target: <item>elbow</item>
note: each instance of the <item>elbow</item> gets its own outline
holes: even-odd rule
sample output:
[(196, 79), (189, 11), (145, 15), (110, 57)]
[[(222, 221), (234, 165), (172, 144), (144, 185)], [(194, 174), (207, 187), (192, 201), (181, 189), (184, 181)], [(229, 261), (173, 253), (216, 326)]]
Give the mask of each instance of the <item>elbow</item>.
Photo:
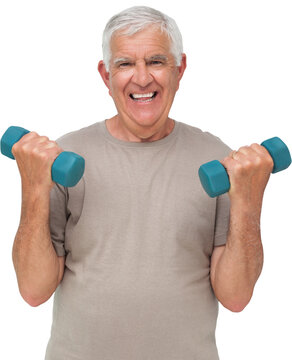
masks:
[(18, 280), (18, 286), (20, 294), (24, 301), (32, 307), (37, 307), (49, 300), (54, 293), (58, 285), (58, 283), (53, 283), (48, 286), (44, 286), (43, 284), (39, 285), (38, 283), (28, 282), (19, 282)]
[(232, 312), (237, 313), (242, 312), (247, 305), (247, 303), (240, 303), (235, 302), (233, 303), (227, 304), (221, 303), (224, 307)]
[(228, 299), (230, 300), (220, 301), (220, 302), (224, 307), (232, 312), (237, 313), (242, 312), (250, 302), (251, 296), (247, 296), (247, 297), (238, 298)]
[(47, 296), (49, 295), (45, 296), (35, 295), (31, 293), (26, 291), (20, 290), (20, 294), (25, 302), (31, 306), (32, 307), (37, 307), (41, 305), (47, 301), (51, 296), (52, 295)]
[(36, 299), (32, 298), (23, 299), (27, 302), (25, 303), (29, 304), (32, 307), (37, 307), (44, 303), (46, 300), (43, 301), (43, 300)]

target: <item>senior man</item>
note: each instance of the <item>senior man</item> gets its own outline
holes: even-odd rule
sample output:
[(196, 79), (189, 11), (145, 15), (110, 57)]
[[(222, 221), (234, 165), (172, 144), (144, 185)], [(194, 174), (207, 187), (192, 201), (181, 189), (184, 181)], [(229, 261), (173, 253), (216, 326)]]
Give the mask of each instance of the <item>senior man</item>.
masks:
[[(135, 7), (126, 10), (111, 18), (104, 31), (103, 42), (104, 59), (98, 63), (98, 70), (116, 105), (117, 115), (66, 135), (55, 142), (33, 132), (24, 136), (13, 148), (22, 179), (22, 210), (20, 223), (13, 249), (13, 258), (21, 295), (33, 307), (46, 301), (55, 291), (52, 331), (46, 354), (46, 360), (215, 360), (218, 356), (215, 338), (215, 330), (218, 311), (218, 300), (227, 308), (235, 312), (241, 311), (250, 300), (263, 263), (263, 252), (260, 233), (260, 217), (263, 195), (273, 164), (268, 152), (257, 143), (234, 152), (215, 136), (169, 117), (169, 112), (186, 67), (186, 56), (183, 52), (181, 36), (174, 20), (156, 10), (145, 7)], [(52, 182), (50, 172), (52, 162), (63, 149), (77, 152), (86, 159), (85, 175), (75, 187), (65, 188)], [(215, 199), (207, 197), (200, 184), (197, 174), (199, 165), (214, 158), (221, 159), (229, 174), (231, 185), (230, 192)]]

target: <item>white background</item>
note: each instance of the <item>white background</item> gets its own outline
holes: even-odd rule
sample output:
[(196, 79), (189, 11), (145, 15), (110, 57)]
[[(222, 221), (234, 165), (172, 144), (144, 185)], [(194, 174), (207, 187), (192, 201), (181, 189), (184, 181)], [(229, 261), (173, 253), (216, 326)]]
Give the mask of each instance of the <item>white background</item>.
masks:
[[(217, 135), (233, 149), (279, 135), (292, 150), (292, 137), (290, 123), (292, 116), (291, 98), (292, 94), (292, 10), (290, 1), (249, 0), (241, 1), (148, 1), (142, 2), (122, 1), (68, 1), (60, 0), (40, 1), (2, 0), (0, 7), (0, 103), (0, 136), (11, 125), (18, 125), (55, 139), (64, 134), (112, 116), (116, 111), (96, 68), (101, 56), (101, 37), (103, 29), (110, 16), (132, 5), (146, 5), (155, 7), (175, 18), (182, 32), (188, 65), (171, 112), (172, 117)], [(266, 190), (262, 215), (262, 233), (265, 255), (264, 269), (258, 282), (251, 302), (242, 313), (233, 313), (221, 307), (216, 334), (220, 358), (226, 360), (291, 359), (292, 284), (291, 279), (291, 196), (291, 169), (272, 176)], [(1, 206), (0, 211), (0, 267), (1, 285), (0, 326), (1, 336), (0, 359), (43, 359), (50, 332), (52, 309), (52, 299), (35, 309), (26, 304), (19, 295), (11, 257), (13, 240), (19, 223), (21, 193), (19, 176), (16, 163), (0, 155), (1, 176), (0, 181)]]

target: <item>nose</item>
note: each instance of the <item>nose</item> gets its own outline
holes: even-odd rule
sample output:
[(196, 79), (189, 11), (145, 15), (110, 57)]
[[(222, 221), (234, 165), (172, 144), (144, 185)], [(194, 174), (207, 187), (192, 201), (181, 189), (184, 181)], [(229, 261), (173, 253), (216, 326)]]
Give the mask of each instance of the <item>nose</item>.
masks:
[(138, 62), (140, 63), (136, 63), (133, 74), (132, 79), (133, 82), (137, 85), (144, 88), (148, 86), (153, 80), (150, 70), (145, 62)]

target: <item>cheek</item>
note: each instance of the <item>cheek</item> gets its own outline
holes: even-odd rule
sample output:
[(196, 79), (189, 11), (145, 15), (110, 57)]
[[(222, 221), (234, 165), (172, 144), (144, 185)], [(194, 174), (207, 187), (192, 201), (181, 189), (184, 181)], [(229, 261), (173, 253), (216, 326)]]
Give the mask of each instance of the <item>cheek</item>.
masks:
[(178, 76), (174, 76), (176, 77), (173, 77), (172, 84), (172, 86), (171, 84), (174, 93), (176, 93), (176, 92), (179, 88), (179, 80)]
[(169, 93), (173, 93), (174, 92), (178, 89), (178, 85), (179, 83), (178, 78), (176, 74), (176, 70), (175, 68), (171, 68), (169, 69), (155, 72), (154, 77), (159, 85)]
[(119, 72), (113, 73), (110, 79), (110, 88), (109, 92), (112, 97), (119, 96), (121, 96), (121, 93), (123, 93), (132, 76), (132, 72), (130, 71), (122, 71), (124, 72)]

